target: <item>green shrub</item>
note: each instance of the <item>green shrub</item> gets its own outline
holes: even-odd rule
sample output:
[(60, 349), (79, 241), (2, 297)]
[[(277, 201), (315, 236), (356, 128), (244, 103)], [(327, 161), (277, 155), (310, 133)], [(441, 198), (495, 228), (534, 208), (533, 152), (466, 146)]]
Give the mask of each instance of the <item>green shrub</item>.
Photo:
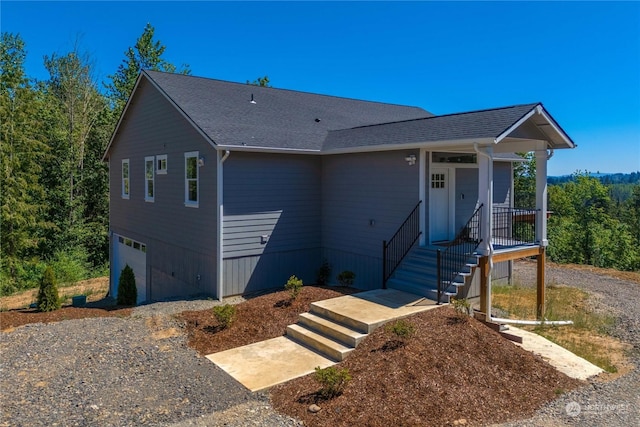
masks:
[(53, 311), (59, 309), (61, 305), (57, 287), (55, 281), (54, 271), (49, 265), (43, 274), (37, 298), (37, 306), (40, 311), (45, 312)]
[(317, 274), (316, 282), (317, 284), (322, 286), (326, 285), (328, 280), (331, 275), (331, 267), (327, 260), (324, 260), (324, 261), (319, 269), (316, 274)]
[(347, 368), (339, 369), (334, 366), (321, 369), (318, 365), (315, 369), (314, 379), (321, 385), (320, 395), (324, 398), (329, 399), (341, 395), (347, 385), (352, 378)]
[(355, 277), (355, 273), (351, 271), (345, 270), (338, 275), (337, 278), (340, 285), (348, 287), (349, 286), (353, 285)]
[(292, 299), (296, 299), (300, 292), (303, 286), (303, 282), (300, 278), (299, 280), (295, 275), (292, 275), (289, 279), (285, 285), (285, 289), (290, 292), (291, 298)]
[(470, 303), (469, 303), (467, 299), (457, 299), (452, 298), (451, 303), (456, 312), (460, 315), (463, 315), (470, 316), (472, 312)]
[(387, 331), (395, 335), (401, 340), (403, 341), (408, 339), (415, 335), (416, 330), (414, 324), (411, 323), (403, 319), (401, 319), (389, 324), (385, 327), (386, 331)]
[(71, 284), (89, 277), (90, 275), (90, 266), (87, 260), (87, 253), (83, 248), (78, 247), (70, 250), (58, 251), (55, 253), (51, 263), (52, 268), (56, 271), (56, 275), (59, 283), (64, 284)]
[(236, 307), (232, 305), (226, 304), (224, 305), (216, 306), (212, 309), (214, 316), (220, 325), (221, 329), (226, 329), (231, 326), (231, 325), (235, 319), (236, 313)]
[(118, 305), (135, 305), (137, 301), (137, 291), (135, 277), (134, 273), (130, 266), (127, 264), (121, 272), (118, 285), (117, 300)]

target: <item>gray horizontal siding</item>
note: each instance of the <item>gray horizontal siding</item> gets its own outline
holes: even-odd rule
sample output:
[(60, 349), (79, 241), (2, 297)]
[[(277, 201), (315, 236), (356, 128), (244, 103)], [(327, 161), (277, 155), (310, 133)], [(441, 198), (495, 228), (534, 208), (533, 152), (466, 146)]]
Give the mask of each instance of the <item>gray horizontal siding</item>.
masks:
[(294, 275), (303, 280), (303, 284), (313, 284), (316, 278), (315, 274), (320, 265), (320, 247), (300, 250), (280, 252), (226, 259), (223, 261), (224, 275), (224, 296), (243, 294), (248, 294), (259, 291), (271, 289), (282, 289), (290, 276)]
[(512, 172), (512, 163), (508, 162), (494, 162), (493, 171), (493, 183), (494, 187), (493, 194), (493, 200), (494, 206), (509, 207), (511, 206)]
[[(224, 258), (232, 258), (287, 251), (320, 247), (320, 184), (321, 169), (320, 158), (312, 156), (264, 154), (233, 152), (224, 165), (224, 186), (223, 199), (224, 209), (223, 236)], [(267, 243), (262, 243), (262, 236), (267, 236)]]
[[(409, 154), (419, 155), (417, 150), (322, 156), (322, 245), (325, 250), (377, 258), (381, 258), (382, 240), (390, 239), (419, 200), (419, 165), (409, 166), (404, 159)], [(375, 225), (369, 224), (372, 219)]]
[(343, 251), (336, 249), (323, 248), (322, 253), (322, 259), (327, 261), (332, 269), (330, 278), (327, 282), (331, 285), (338, 285), (337, 275), (346, 270), (355, 272), (354, 288), (365, 290), (377, 289), (382, 286), (382, 261), (380, 257), (376, 256), (369, 256)]

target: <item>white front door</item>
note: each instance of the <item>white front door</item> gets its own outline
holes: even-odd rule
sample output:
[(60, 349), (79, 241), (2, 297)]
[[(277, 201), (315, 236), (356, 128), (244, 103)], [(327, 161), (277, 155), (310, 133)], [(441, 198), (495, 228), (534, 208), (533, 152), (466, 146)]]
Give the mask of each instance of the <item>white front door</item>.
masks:
[(447, 168), (431, 168), (429, 189), (430, 193), (430, 204), (429, 208), (430, 216), (430, 240), (433, 242), (448, 240), (450, 237), (451, 221), (450, 208), (450, 170)]

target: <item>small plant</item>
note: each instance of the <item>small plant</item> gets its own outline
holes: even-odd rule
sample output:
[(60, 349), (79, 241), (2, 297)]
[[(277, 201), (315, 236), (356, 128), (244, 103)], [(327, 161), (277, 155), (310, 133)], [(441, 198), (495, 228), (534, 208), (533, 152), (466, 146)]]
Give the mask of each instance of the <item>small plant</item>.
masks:
[(220, 325), (221, 329), (226, 329), (231, 326), (231, 325), (235, 319), (236, 313), (236, 307), (230, 304), (226, 304), (213, 307), (212, 311), (213, 311), (214, 316)]
[(387, 325), (386, 328), (387, 331), (395, 335), (399, 340), (404, 341), (414, 336), (416, 331), (414, 324), (411, 323), (403, 319), (401, 319)]
[(315, 370), (314, 378), (321, 386), (319, 393), (323, 398), (328, 399), (341, 395), (347, 385), (352, 378), (347, 368), (339, 369), (333, 366), (322, 369), (318, 366)]
[(296, 299), (300, 292), (303, 286), (303, 282), (300, 278), (299, 280), (295, 275), (292, 275), (288, 280), (286, 284), (285, 285), (285, 289), (290, 292), (291, 298), (292, 300)]
[(45, 270), (42, 278), (37, 298), (37, 306), (40, 311), (45, 312), (53, 311), (58, 309), (62, 306), (60, 300), (53, 270), (49, 265)]
[(137, 300), (137, 291), (134, 272), (128, 264), (127, 264), (121, 272), (118, 285), (117, 302), (120, 305), (135, 305)]
[(316, 279), (317, 285), (323, 286), (326, 285), (328, 280), (331, 275), (331, 267), (327, 260), (325, 259), (321, 266), (316, 273), (317, 275)]
[(349, 287), (349, 286), (353, 285), (355, 278), (355, 273), (351, 271), (345, 270), (340, 273), (337, 277), (338, 281), (339, 282), (341, 286)]
[(451, 298), (451, 303), (456, 312), (460, 315), (465, 315), (470, 316), (472, 312), (471, 307), (471, 305), (467, 299), (455, 299)]

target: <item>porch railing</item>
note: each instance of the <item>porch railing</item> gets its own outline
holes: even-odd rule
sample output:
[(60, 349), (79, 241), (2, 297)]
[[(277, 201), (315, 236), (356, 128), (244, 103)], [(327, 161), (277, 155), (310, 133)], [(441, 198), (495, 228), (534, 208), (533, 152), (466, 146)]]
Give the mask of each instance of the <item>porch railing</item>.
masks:
[(448, 244), (447, 248), (443, 251), (438, 248), (437, 255), (437, 301), (439, 305), (442, 301), (442, 298), (448, 287), (453, 283), (455, 279), (462, 271), (473, 255), (482, 240), (481, 235), (482, 211), (483, 205), (480, 205), (474, 212), (467, 222), (458, 233), (453, 241)]
[(383, 241), (383, 288), (386, 289), (386, 284), (388, 280), (410, 250), (423, 232), (420, 229), (420, 220), (419, 209), (422, 201), (419, 201), (397, 231), (389, 241)]
[(494, 246), (503, 247), (509, 247), (534, 244), (536, 240), (536, 220), (541, 210), (505, 207), (493, 207), (493, 213), (492, 242)]

